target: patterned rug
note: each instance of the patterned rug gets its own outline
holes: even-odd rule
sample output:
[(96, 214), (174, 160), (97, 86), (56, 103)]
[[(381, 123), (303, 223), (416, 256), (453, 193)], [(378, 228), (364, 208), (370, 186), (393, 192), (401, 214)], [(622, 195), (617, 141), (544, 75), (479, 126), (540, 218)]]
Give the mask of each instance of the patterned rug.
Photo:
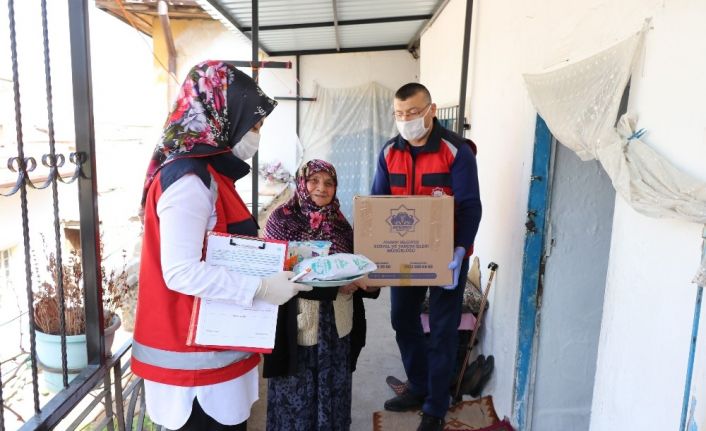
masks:
[[(492, 397), (488, 396), (477, 399), (462, 402), (450, 408), (446, 416), (444, 430), (449, 431), (512, 431), (510, 424), (505, 421), (500, 421), (494, 409)], [(373, 413), (373, 431), (408, 431), (416, 429), (421, 419), (421, 411), (397, 413), (399, 412), (379, 411)]]

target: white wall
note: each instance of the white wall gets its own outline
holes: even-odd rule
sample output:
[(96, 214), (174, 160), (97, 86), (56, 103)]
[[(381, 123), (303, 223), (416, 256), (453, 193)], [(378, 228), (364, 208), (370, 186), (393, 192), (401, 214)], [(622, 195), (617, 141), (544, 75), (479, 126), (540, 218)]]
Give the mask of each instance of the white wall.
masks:
[(450, 1), (430, 28), (425, 32), (420, 44), (420, 82), (429, 89), (433, 99), (438, 107), (454, 106), (459, 104), (460, 83), (463, 47), (463, 38), (465, 15), (465, 1)]
[(301, 58), (302, 68), (301, 72), (302, 84), (302, 92), (306, 95), (313, 94), (316, 84), (328, 88), (343, 88), (360, 86), (370, 81), (374, 81), (394, 91), (404, 84), (418, 80), (419, 74), (419, 63), (407, 51), (401, 50), (387, 51), (316, 55), (308, 55)]
[[(616, 207), (604, 313), (604, 329), (602, 333), (594, 397), (592, 430), (606, 430), (629, 426), (635, 429), (676, 429), (681, 410), (696, 288), (690, 283), (701, 251), (701, 227), (691, 223), (651, 219), (637, 214), (619, 199)], [(703, 168), (706, 157), (706, 131), (704, 127), (706, 86), (702, 78), (706, 72), (706, 59), (689, 53), (706, 50), (706, 30), (700, 23), (706, 15), (706, 4), (698, 1), (683, 1), (667, 4), (660, 3), (648, 14), (654, 17), (654, 30), (648, 33), (643, 70), (634, 77), (629, 109), (639, 115), (640, 127), (647, 127), (646, 142), (679, 167), (705, 181), (706, 172)], [(696, 423), (706, 429), (706, 363), (704, 355), (706, 325), (701, 318), (700, 355), (696, 357), (692, 393), (697, 398)], [(637, 409), (646, 414), (630, 415)]]
[[(501, 0), (490, 2), (475, 2), (467, 111), (473, 114), (471, 136), (479, 147), (478, 162), (484, 214), (475, 247), (485, 266), (490, 259), (501, 265), (493, 289), (483, 350), (496, 356), (496, 371), (489, 387), (500, 415), (511, 415), (525, 216), (533, 140), (535, 112), (528, 99), (521, 76), (525, 72), (538, 72), (567, 60), (574, 61), (616, 43), (639, 29), (646, 17), (653, 17), (654, 29), (648, 34), (645, 63), (633, 81), (629, 110), (639, 115), (639, 126), (648, 128), (646, 141), (678, 166), (706, 181), (706, 171), (702, 170), (706, 156), (703, 98), (706, 94), (706, 59), (693, 53), (705, 51), (706, 31), (700, 23), (706, 15), (706, 5), (697, 0), (666, 2), (661, 0), (587, 1), (539, 0), (527, 2)], [(700, 257), (700, 226), (676, 221), (647, 219), (635, 213), (617, 197), (593, 406), (591, 430), (640, 429), (676, 429), (678, 423), (684, 382), (695, 287), (689, 283)], [(420, 69), (424, 72), (431, 66), (444, 70), (437, 53), (427, 54), (430, 49), (462, 39), (462, 28), (454, 26), (444, 32), (443, 21), (461, 13), (463, 0), (451, 0), (439, 19), (423, 37)], [(698, 423), (704, 427), (706, 371), (702, 336), (695, 372), (694, 394), (701, 394), (697, 408)], [(445, 84), (430, 78), (432, 94), (452, 94), (458, 87), (455, 81)], [(458, 67), (450, 59), (447, 67)]]

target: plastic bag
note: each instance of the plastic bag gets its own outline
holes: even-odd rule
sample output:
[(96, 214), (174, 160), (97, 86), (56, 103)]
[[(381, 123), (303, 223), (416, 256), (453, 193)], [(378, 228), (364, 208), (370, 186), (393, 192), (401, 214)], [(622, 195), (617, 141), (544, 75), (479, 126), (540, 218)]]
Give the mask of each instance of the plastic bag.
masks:
[(308, 241), (289, 241), (287, 251), (288, 256), (285, 262), (285, 270), (291, 270), (299, 263), (306, 259), (314, 257), (327, 256), (332, 244), (330, 241), (318, 240), (312, 240)]
[(294, 272), (298, 273), (308, 268), (312, 268), (310, 272), (301, 278), (302, 281), (309, 281), (318, 280), (322, 281), (333, 280), (341, 280), (361, 276), (376, 270), (377, 268), (376, 264), (366, 257), (361, 255), (344, 253), (339, 253), (328, 256), (315, 257), (304, 260), (295, 265)]

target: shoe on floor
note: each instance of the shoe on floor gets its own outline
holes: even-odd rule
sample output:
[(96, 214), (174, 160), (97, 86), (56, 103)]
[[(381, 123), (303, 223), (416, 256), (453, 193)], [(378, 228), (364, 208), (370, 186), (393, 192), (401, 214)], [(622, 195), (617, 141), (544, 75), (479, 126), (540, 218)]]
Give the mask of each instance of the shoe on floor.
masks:
[(406, 391), (384, 402), (384, 408), (385, 410), (397, 412), (401, 412), (421, 409), (424, 401), (424, 397), (419, 396), (406, 389)]
[(444, 420), (428, 414), (427, 413), (423, 413), (421, 421), (417, 431), (443, 431), (444, 427)]
[(470, 379), (472, 380), (469, 384), (470, 388), (468, 393), (475, 398), (480, 396), (483, 389), (490, 379), (494, 366), (494, 359), (493, 355), (489, 355), (486, 359), (484, 363), (476, 370), (477, 379)]

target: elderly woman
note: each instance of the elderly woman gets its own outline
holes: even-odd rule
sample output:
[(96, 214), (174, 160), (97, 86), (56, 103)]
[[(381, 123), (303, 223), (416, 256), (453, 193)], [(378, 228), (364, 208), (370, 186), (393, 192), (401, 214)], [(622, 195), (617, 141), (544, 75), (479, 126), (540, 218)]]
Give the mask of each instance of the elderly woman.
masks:
[[(380, 291), (376, 288), (367, 288), (358, 281), (339, 288), (316, 288), (310, 292), (302, 292), (280, 307), (274, 349), (271, 355), (266, 355), (264, 361), (264, 377), (269, 378), (268, 395), (267, 430), (309, 431), (314, 430), (349, 430), (351, 422), (351, 398), (352, 376), (359, 355), (365, 343), (366, 332), (363, 297), (376, 298)], [(296, 175), (296, 194), (286, 203), (275, 210), (266, 224), (265, 237), (289, 241), (326, 240), (332, 243), (330, 253), (353, 253), (353, 230), (341, 212), (336, 194), (337, 181), (336, 172), (332, 165), (322, 160), (311, 160), (303, 165)]]
[(139, 292), (131, 364), (133, 372), (144, 379), (147, 411), (153, 421), (172, 430), (199, 431), (245, 430), (251, 407), (258, 397), (257, 355), (246, 352), (222, 350), (185, 344), (195, 297), (222, 299), (248, 307), (256, 297), (279, 306), (301, 290), (310, 287), (290, 282), (291, 272), (283, 271), (265, 278), (243, 275), (202, 261), (204, 240), (207, 231), (256, 236), (257, 224), (235, 189), (234, 182), (251, 170), (246, 162), (258, 149), (260, 127), (277, 103), (265, 95), (252, 79), (229, 64), (218, 61), (207, 61), (194, 66), (185, 79), (178, 98), (166, 122), (161, 142), (155, 150), (149, 166), (143, 194), (144, 233), (139, 282)]

